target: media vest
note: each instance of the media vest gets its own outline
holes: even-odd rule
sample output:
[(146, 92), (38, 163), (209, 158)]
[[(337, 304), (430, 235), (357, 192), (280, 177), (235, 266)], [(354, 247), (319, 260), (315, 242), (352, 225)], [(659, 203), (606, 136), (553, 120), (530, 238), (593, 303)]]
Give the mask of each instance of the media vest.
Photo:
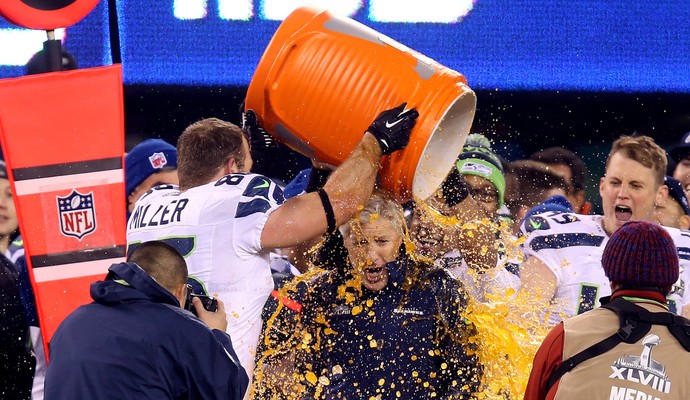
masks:
[[(672, 328), (686, 336), (690, 330), (680, 325), (687, 324), (687, 320), (677, 317), (672, 317), (662, 304), (650, 300), (633, 298), (634, 304), (650, 312), (650, 316), (671, 321), (671, 326), (660, 324), (646, 324), (651, 326), (648, 330), (638, 317), (647, 314), (643, 311), (638, 314), (622, 312), (622, 318), (607, 308), (599, 308), (564, 321), (563, 361), (566, 365), (570, 358), (586, 349), (615, 335), (621, 338), (615, 346), (602, 354), (587, 358), (562, 376), (554, 399), (621, 400), (673, 400), (690, 399), (690, 375), (686, 372), (690, 361), (690, 353), (671, 332)], [(690, 340), (684, 340), (686, 346), (690, 346)], [(624, 304), (627, 300), (619, 299)]]

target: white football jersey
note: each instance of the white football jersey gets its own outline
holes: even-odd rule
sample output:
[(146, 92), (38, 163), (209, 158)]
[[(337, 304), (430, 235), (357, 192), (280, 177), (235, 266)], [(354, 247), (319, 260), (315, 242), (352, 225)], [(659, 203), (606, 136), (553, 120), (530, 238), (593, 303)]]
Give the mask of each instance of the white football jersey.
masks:
[(136, 204), (127, 225), (127, 241), (130, 248), (138, 243), (154, 240), (161, 240), (173, 246), (184, 256), (187, 263), (189, 275), (204, 284), (208, 294), (217, 295), (224, 302), (228, 321), (227, 331), (232, 340), (233, 346), (250, 379), (253, 371), (256, 347), (262, 326), (261, 313), (265, 303), (273, 288), (269, 259), (270, 250), (262, 250), (260, 243), (261, 233), (269, 214), (283, 202), (282, 190), (268, 178), (255, 174), (230, 174), (215, 182), (193, 188), (181, 193), (176, 185), (162, 185), (150, 190)]
[[(611, 295), (609, 282), (604, 273), (601, 260), (605, 246), (609, 239), (602, 226), (603, 215), (580, 215), (571, 213), (547, 212), (530, 217), (521, 224), (521, 233), (527, 236), (524, 246), (526, 258), (536, 257), (549, 267), (556, 278), (556, 292), (549, 309), (549, 325), (555, 325), (563, 319), (585, 312), (599, 305), (599, 298)], [(680, 315), (683, 305), (690, 303), (690, 292), (687, 286), (690, 282), (690, 232), (668, 227), (664, 227), (670, 234), (678, 248), (680, 265), (680, 277), (668, 297), (670, 310)]]
[(489, 295), (497, 296), (506, 294), (508, 290), (518, 291), (519, 286), (519, 277), (518, 272), (519, 264), (515, 259), (508, 260), (504, 254), (499, 253), (497, 260), (497, 266), (482, 273), (475, 272), (471, 269), (462, 255), (457, 249), (447, 253), (436, 261), (435, 265), (446, 269), (458, 280), (462, 283), (470, 295), (476, 300), (482, 302), (486, 302)]

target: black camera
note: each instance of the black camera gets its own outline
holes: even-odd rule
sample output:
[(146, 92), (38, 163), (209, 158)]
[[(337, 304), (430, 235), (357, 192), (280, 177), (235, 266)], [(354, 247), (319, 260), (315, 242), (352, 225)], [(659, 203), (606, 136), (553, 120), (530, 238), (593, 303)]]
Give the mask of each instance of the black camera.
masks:
[(187, 293), (187, 300), (184, 308), (191, 312), (198, 317), (196, 310), (192, 302), (192, 298), (195, 297), (200, 299), (205, 310), (213, 312), (217, 311), (218, 307), (218, 302), (216, 298), (204, 295), (200, 295), (192, 293), (189, 290)]

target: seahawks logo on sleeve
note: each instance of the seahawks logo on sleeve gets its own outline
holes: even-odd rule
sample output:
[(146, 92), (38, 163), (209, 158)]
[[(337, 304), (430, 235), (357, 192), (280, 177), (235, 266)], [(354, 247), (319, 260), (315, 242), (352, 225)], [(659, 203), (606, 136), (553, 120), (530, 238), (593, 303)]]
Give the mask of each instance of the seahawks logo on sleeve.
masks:
[(271, 200), (279, 205), (284, 202), (284, 196), (281, 188), (267, 177), (251, 174), (250, 175), (237, 173), (224, 176), (215, 183), (215, 186), (229, 185), (234, 186), (239, 185), (247, 179), (252, 178), (246, 185), (242, 193), (242, 198), (249, 198), (248, 200), (239, 202), (235, 216), (235, 218), (241, 218), (256, 213), (264, 213), (272, 208)]
[(537, 215), (533, 215), (528, 218), (524, 223), (524, 228), (527, 234), (536, 230), (547, 230), (551, 228), (546, 218)]
[(268, 178), (261, 176), (255, 176), (252, 180), (247, 186), (244, 192), (243, 191), (243, 196), (250, 197), (263, 197), (269, 200), (269, 190), (271, 186), (271, 182)]
[(548, 230), (552, 228), (549, 223), (549, 219), (553, 223), (561, 224), (561, 225), (579, 221), (580, 220), (576, 215), (569, 213), (565, 213), (558, 211), (554, 211), (531, 216), (524, 221), (524, 229), (526, 234), (538, 230)]

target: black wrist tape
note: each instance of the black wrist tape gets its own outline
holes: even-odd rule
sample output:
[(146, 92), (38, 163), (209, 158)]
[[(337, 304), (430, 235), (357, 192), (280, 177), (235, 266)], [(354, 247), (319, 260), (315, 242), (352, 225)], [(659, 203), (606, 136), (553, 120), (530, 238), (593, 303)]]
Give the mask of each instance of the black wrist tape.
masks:
[(333, 209), (327, 194), (323, 188), (320, 188), (315, 191), (319, 196), (323, 206), (326, 217), (327, 223), (327, 233), (333, 233), (336, 229), (336, 221)]
[(310, 193), (315, 191), (319, 188), (324, 186), (331, 172), (330, 170), (321, 169), (312, 167), (310, 171), (309, 178), (307, 185), (304, 192)]

